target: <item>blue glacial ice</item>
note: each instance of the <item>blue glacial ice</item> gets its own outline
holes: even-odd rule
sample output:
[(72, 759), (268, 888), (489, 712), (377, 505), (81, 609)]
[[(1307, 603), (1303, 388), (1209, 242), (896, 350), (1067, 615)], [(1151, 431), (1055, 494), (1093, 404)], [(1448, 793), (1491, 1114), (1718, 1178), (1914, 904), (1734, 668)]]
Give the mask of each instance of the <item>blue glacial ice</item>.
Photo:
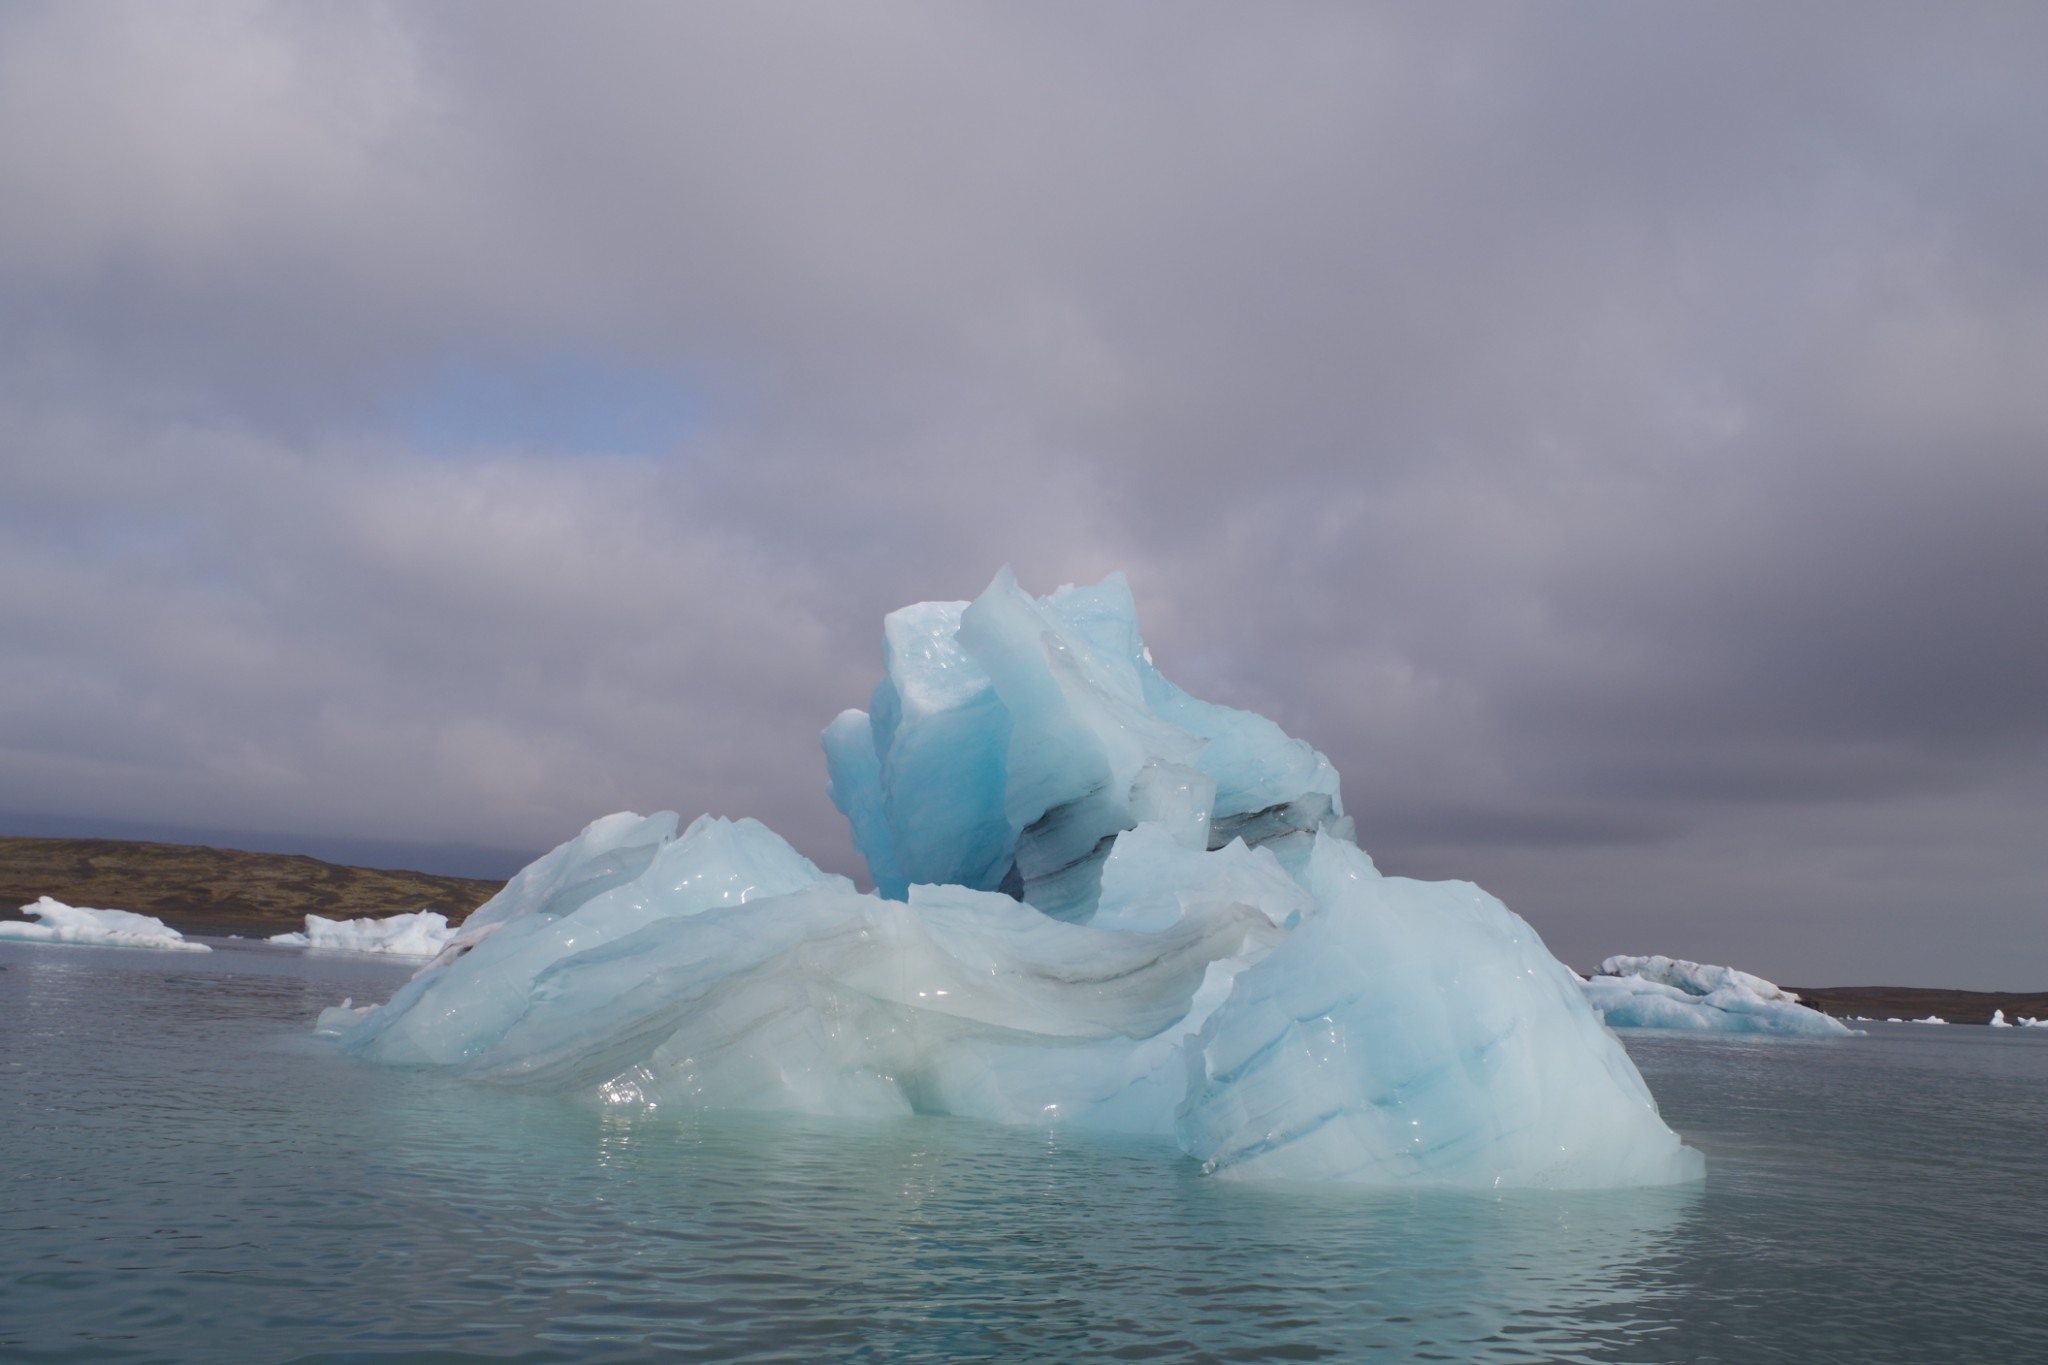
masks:
[(922, 603), (891, 614), (884, 625), (884, 674), (866, 712), (847, 711), (824, 731), (831, 797), (847, 818), (878, 891), (823, 872), (758, 821), (623, 813), (603, 818), (523, 871), (460, 928), (447, 948), (381, 1008), (328, 1010), (320, 1024), (350, 1054), (644, 1109), (733, 1108), (876, 1117), (938, 1112), (1012, 1124), (1070, 1124), (1169, 1139), (1221, 1178), (1475, 1187), (1661, 1185), (1699, 1178), (1704, 1163), (1669, 1130), (1624, 1050), (1531, 927), (1472, 884), (1383, 877), (1356, 843), (1328, 760), (1263, 717), (1191, 698), (1153, 668), (1122, 576), (1034, 599), (1005, 570), (975, 602)]
[(1826, 1014), (1799, 1003), (1799, 996), (1765, 979), (1727, 967), (1656, 956), (1614, 956), (1603, 961), (1600, 971), (1581, 985), (1589, 1001), (1611, 1027), (1832, 1036), (1848, 1036), (1853, 1031)]

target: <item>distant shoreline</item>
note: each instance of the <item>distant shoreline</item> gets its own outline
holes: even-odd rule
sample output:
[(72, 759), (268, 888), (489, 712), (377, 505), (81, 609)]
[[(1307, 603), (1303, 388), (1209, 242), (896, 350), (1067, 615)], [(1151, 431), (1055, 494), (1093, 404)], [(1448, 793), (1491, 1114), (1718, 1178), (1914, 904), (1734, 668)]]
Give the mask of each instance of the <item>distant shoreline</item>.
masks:
[(1987, 1024), (1995, 1011), (2002, 1010), (2008, 1023), (2016, 1023), (2020, 1017), (2048, 1017), (2048, 993), (1983, 992), (1888, 986), (1856, 987), (1822, 987), (1786, 986), (1800, 996), (1801, 1002), (1843, 1021), (1859, 1019), (1920, 1019), (1932, 1015), (1954, 1024)]
[(308, 913), (335, 919), (381, 917), (420, 910), (437, 911), (456, 924), (502, 887), (503, 882), (415, 872), (343, 866), (308, 857), (156, 842), (0, 836), (0, 918), (16, 918), (17, 908), (46, 895), (73, 906), (131, 911), (152, 916), (185, 935), (260, 937), (302, 929)]
[[(433, 909), (457, 924), (503, 886), (499, 881), (333, 864), (310, 857), (145, 841), (0, 836), (0, 918), (14, 918), (16, 908), (48, 895), (71, 905), (146, 913), (187, 935), (261, 937), (301, 929), (308, 912), (342, 920)], [(1956, 1024), (1984, 1024), (2001, 1008), (2008, 1020), (2048, 1016), (2048, 993), (1984, 992), (1891, 986), (1795, 987), (1803, 1002), (1841, 1020), (1938, 1017)]]

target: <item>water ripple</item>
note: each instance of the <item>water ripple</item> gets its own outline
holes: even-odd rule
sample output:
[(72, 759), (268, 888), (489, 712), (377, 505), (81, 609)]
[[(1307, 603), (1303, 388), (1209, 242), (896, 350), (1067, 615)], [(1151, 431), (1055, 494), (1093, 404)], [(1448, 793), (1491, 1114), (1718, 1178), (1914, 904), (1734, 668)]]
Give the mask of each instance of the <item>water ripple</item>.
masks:
[(9, 1157), (0, 1220), (0, 1355), (11, 1361), (891, 1361), (1851, 1362), (2048, 1359), (2048, 1280), (2034, 1239), (2048, 1200), (2037, 1143), (2048, 1125), (2048, 1039), (1951, 1028), (1808, 1046), (1776, 1040), (1630, 1040), (1673, 1125), (1710, 1153), (1709, 1183), (1686, 1190), (1495, 1198), (1253, 1190), (1209, 1180), (1159, 1144), (932, 1119), (831, 1125), (744, 1115), (675, 1120), (623, 1115), (340, 1061), (302, 1032), (320, 1004), (389, 991), (391, 968), (231, 950), (171, 973), (136, 952), (19, 948), (0, 975), (0, 1115)]

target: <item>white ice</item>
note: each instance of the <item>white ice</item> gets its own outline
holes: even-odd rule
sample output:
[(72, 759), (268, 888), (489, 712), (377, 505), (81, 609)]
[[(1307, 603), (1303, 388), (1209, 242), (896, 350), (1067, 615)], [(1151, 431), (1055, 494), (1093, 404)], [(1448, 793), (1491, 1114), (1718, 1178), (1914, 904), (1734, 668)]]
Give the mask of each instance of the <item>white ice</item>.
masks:
[(1225, 1178), (1476, 1187), (1650, 1185), (1698, 1179), (1704, 1163), (1667, 1128), (1628, 1056), (1530, 926), (1474, 886), (1383, 877), (1354, 841), (1329, 761), (1264, 718), (1197, 701), (1160, 677), (1142, 643), (1123, 579), (1031, 599), (1005, 571), (975, 603), (924, 604), (890, 615), (871, 712), (847, 712), (825, 732), (832, 796), (849, 819), (878, 893), (822, 871), (760, 823), (703, 816), (679, 833), (675, 814), (607, 816), (521, 873), (382, 1009), (323, 1014), (345, 1051), (384, 1063), (425, 1066), (642, 1109), (740, 1108), (854, 1115), (950, 1114), (1015, 1124), (1068, 1124), (1161, 1136)]
[(1931, 1014), (1923, 1018), (1906, 1021), (1913, 1023), (1935, 1025), (1946, 1025), (1948, 1021), (1940, 1017)]
[(191, 942), (156, 918), (127, 911), (73, 907), (45, 895), (33, 904), (20, 907), (24, 914), (35, 916), (41, 922), (0, 921), (0, 939), (25, 941), (205, 952), (211, 950), (207, 945)]
[(351, 1029), (378, 1007), (374, 1005), (355, 1006), (352, 997), (346, 997), (340, 1005), (323, 1009), (317, 1018), (313, 1032), (319, 1036), (337, 1037)]
[(1799, 1003), (1797, 994), (1759, 977), (1730, 968), (1659, 956), (1616, 956), (1605, 959), (1598, 972), (1580, 986), (1591, 1004), (1611, 1027), (1840, 1036), (1853, 1032), (1837, 1020)]
[(378, 918), (370, 917), (336, 920), (309, 913), (305, 918), (306, 931), (275, 934), (267, 940), (274, 944), (320, 950), (364, 952), (406, 957), (433, 958), (443, 951), (456, 935), (444, 915), (437, 912), (421, 911)]
[(1994, 1010), (1993, 1015), (1988, 1022), (1990, 1027), (1999, 1028), (2008, 1028), (2013, 1026), (2005, 1017), (2002, 1008)]

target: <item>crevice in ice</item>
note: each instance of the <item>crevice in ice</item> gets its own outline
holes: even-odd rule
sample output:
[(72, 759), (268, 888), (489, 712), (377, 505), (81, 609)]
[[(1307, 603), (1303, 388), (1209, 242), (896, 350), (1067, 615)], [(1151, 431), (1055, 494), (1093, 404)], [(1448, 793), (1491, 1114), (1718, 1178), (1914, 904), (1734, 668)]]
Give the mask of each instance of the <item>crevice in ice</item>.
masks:
[(1270, 1133), (1257, 1140), (1220, 1153), (1204, 1165), (1208, 1170), (1217, 1171), (1251, 1163), (1304, 1141), (1329, 1124), (1342, 1117), (1346, 1111), (1340, 1108), (1331, 1108), (1320, 1113), (1298, 1126), (1283, 1132)]
[(1209, 849), (1220, 849), (1237, 837), (1253, 847), (1293, 834), (1312, 833), (1331, 816), (1332, 803), (1329, 797), (1320, 793), (1314, 793), (1306, 797), (1277, 803), (1252, 812), (1214, 817), (1210, 827)]

